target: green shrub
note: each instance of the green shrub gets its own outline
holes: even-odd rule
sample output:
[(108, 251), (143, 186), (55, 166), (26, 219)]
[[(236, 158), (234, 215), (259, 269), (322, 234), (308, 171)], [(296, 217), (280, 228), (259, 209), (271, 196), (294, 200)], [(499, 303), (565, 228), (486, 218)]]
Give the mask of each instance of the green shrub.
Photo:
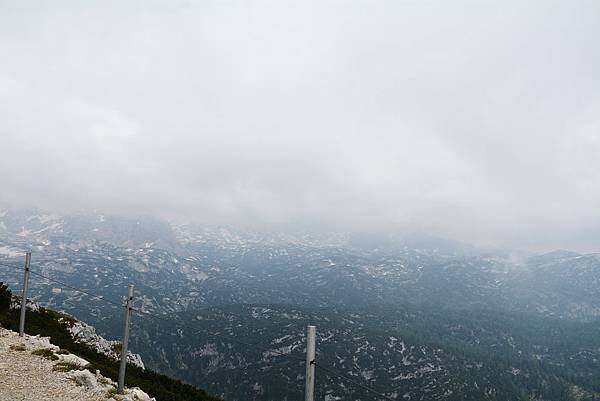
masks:
[(59, 358), (55, 355), (53, 351), (49, 349), (40, 349), (30, 352), (34, 355), (41, 356), (47, 359), (52, 360), (58, 360)]
[(115, 352), (118, 356), (121, 353), (122, 349), (122, 344), (120, 343), (116, 343), (111, 346), (113, 352)]
[(54, 371), (63, 372), (68, 372), (72, 370), (80, 370), (80, 366), (76, 364), (69, 362), (60, 362), (56, 364), (55, 364), (53, 368)]
[(0, 282), (0, 313), (4, 312), (9, 310), (12, 297), (12, 294), (7, 285), (6, 285), (2, 282)]

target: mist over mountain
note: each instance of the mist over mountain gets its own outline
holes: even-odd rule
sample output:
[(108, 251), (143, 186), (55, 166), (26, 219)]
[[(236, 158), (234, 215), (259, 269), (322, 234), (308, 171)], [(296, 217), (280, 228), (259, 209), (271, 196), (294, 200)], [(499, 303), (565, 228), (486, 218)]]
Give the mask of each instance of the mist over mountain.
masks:
[(256, 229), (299, 226), (313, 231), (393, 232), (400, 228), (487, 246), (549, 251), (563, 247), (583, 252), (598, 251), (600, 187), (599, 165), (600, 51), (596, 42), (600, 5), (592, 1), (554, 2), (530, 1), (434, 3), (381, 1), (377, 4), (305, 1), (297, 3), (195, 2), (105, 2), (89, 5), (70, 0), (49, 6), (5, 1), (0, 3), (0, 45), (6, 54), (0, 67), (1, 202), (12, 208), (35, 207), (70, 214), (77, 210), (99, 210), (122, 216), (144, 215)]
[[(0, 257), (3, 279), (16, 291), (23, 280), (19, 271), (25, 249), (32, 249), (32, 270), (67, 284), (101, 294), (109, 300), (121, 300), (128, 283), (136, 284), (136, 308), (162, 318), (158, 322), (137, 315), (130, 345), (150, 367), (224, 396), (228, 400), (303, 400), (303, 358), (306, 325), (316, 323), (319, 335), (317, 360), (395, 399), (487, 399), (508, 400), (529, 398), (574, 400), (598, 398), (598, 382), (594, 379), (600, 345), (596, 335), (600, 310), (600, 255), (561, 251), (515, 258), (513, 252), (486, 250), (441, 238), (340, 234), (323, 237), (244, 231), (195, 224), (183, 225), (152, 219), (129, 219), (99, 214), (55, 215), (29, 210), (5, 210), (0, 213)], [(101, 334), (119, 338), (121, 327), (119, 308), (35, 276), (30, 285), (31, 298), (43, 304), (67, 311), (95, 325)], [(373, 394), (322, 371), (317, 377), (317, 390), (323, 399), (362, 399)], [(251, 344), (258, 349), (241, 346), (237, 341)]]

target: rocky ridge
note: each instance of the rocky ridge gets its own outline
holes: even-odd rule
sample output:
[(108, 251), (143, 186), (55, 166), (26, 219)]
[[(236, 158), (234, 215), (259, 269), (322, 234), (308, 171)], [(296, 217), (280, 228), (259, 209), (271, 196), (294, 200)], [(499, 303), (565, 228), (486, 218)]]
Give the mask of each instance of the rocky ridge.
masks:
[[(96, 350), (101, 353), (108, 356), (113, 359), (118, 360), (120, 359), (120, 351), (121, 343), (113, 340), (108, 340), (97, 334), (95, 328), (83, 322), (76, 321), (66, 329), (75, 341), (89, 345)], [(144, 369), (144, 364), (140, 355), (128, 351), (127, 356), (127, 362)]]
[[(121, 342), (113, 340), (108, 340), (96, 333), (96, 329), (92, 326), (80, 321), (63, 311), (61, 313), (64, 317), (58, 318), (59, 322), (67, 325), (67, 330), (73, 339), (76, 341), (90, 346), (98, 352), (118, 361), (120, 358)], [(127, 355), (127, 362), (143, 369), (145, 369), (143, 361), (140, 355), (132, 352), (128, 350)], [(21, 297), (13, 296), (10, 306), (11, 309), (20, 309), (21, 301)], [(35, 311), (39, 310), (39, 305), (27, 298), (27, 309)]]

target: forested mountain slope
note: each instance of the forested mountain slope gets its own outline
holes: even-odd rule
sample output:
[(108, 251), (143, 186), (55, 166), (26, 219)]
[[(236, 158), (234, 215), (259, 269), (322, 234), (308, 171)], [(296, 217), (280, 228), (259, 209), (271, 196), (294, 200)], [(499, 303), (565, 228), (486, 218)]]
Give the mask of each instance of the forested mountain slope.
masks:
[[(15, 290), (21, 286), (22, 251), (33, 249), (32, 270), (67, 284), (99, 293), (111, 300), (121, 301), (128, 283), (136, 284), (135, 307), (146, 314), (134, 316), (131, 347), (153, 368), (201, 386), (228, 399), (302, 400), (304, 331), (307, 324), (317, 324), (319, 360), (326, 366), (395, 399), (515, 400), (598, 399), (600, 386), (595, 376), (600, 367), (598, 331), (600, 257), (559, 251), (541, 256), (495, 250), (482, 250), (463, 244), (434, 238), (386, 235), (260, 233), (220, 227), (169, 224), (149, 219), (125, 219), (100, 215), (50, 216), (34, 211), (5, 211), (0, 218), (0, 261), (2, 274)], [(69, 312), (96, 325), (102, 334), (119, 337), (121, 309), (39, 277), (32, 277), (30, 295), (38, 301)], [(317, 372), (317, 391), (328, 399), (366, 399), (366, 391), (325, 371)], [(256, 346), (244, 346), (235, 340)]]

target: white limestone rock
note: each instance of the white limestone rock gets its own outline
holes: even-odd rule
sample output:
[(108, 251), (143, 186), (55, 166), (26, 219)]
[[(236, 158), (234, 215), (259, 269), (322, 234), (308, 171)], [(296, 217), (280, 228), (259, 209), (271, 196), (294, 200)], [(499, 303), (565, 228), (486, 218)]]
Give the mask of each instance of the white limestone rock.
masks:
[(100, 387), (98, 382), (96, 376), (94, 375), (86, 369), (87, 370), (76, 370), (69, 372), (69, 377), (75, 381), (79, 385), (84, 387), (88, 390), (92, 391), (96, 390)]
[[(10, 308), (11, 309), (20, 309), (21, 307), (21, 297), (13, 295), (11, 299)], [(34, 311), (38, 311), (40, 307), (36, 303), (29, 299), (27, 299), (27, 304), (26, 302), (27, 309)]]
[(140, 389), (136, 387), (129, 389), (129, 391), (125, 394), (133, 401), (156, 401), (156, 399), (154, 398), (149, 397), (149, 395)]
[(90, 362), (73, 354), (58, 354), (59, 362), (68, 363), (82, 368), (90, 365)]
[[(97, 334), (94, 327), (82, 322), (78, 321), (71, 326), (67, 328), (71, 335), (76, 341), (89, 345), (101, 353), (108, 356), (113, 359), (118, 360), (120, 359), (120, 342), (107, 340)], [(144, 369), (145, 367), (140, 355), (128, 351), (127, 358), (127, 362)]]
[(42, 337), (37, 335), (35, 336), (27, 336), (24, 338), (26, 349), (31, 350), (48, 349), (54, 352), (58, 351), (59, 347), (55, 345), (50, 343), (50, 337)]

